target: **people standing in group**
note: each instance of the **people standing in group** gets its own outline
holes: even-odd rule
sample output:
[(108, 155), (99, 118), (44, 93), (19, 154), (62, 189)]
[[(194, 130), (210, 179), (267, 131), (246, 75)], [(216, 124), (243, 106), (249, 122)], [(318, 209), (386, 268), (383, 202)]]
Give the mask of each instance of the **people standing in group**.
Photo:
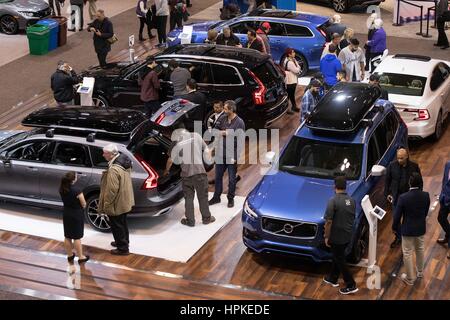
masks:
[(354, 221), (356, 212), (356, 202), (346, 193), (346, 178), (342, 176), (335, 177), (335, 196), (328, 201), (324, 217), (326, 221), (324, 237), (325, 245), (331, 248), (332, 258), (332, 265), (330, 273), (322, 280), (333, 287), (339, 287), (338, 281), (341, 273), (346, 286), (338, 291), (345, 295), (355, 293), (358, 291), (355, 281), (347, 265), (346, 258), (346, 249), (352, 239)]
[(107, 56), (111, 49), (111, 42), (108, 40), (114, 36), (113, 25), (111, 21), (105, 16), (104, 10), (99, 9), (96, 13), (96, 19), (88, 25), (88, 32), (93, 32), (93, 39), (95, 51), (96, 51), (99, 63), (102, 68), (107, 68)]
[(268, 22), (263, 22), (256, 32), (258, 37), (259, 36), (262, 40), (264, 44), (265, 52), (265, 53), (270, 55), (271, 53), (270, 43), (269, 40), (268, 35), (270, 31), (270, 23)]
[[(203, 154), (210, 152), (206, 144), (199, 133), (186, 130), (182, 122), (178, 124), (176, 129), (172, 136), (173, 143), (169, 151), (169, 156), (163, 176), (167, 176), (173, 164), (181, 165), (181, 172), (182, 188), (185, 201), (185, 218), (181, 219), (181, 224), (191, 227), (195, 227), (194, 201), (196, 193), (204, 225), (212, 223), (216, 220), (209, 210), (208, 195), (208, 181), (206, 172), (203, 161)], [(186, 154), (182, 152), (187, 150)]]
[[(422, 191), (423, 183), (421, 175), (414, 171), (409, 178), (409, 191), (399, 196), (397, 206), (396, 204), (393, 220), (394, 229), (401, 230), (402, 240), (403, 261), (405, 266), (406, 272), (401, 275), (401, 279), (408, 285), (413, 285), (417, 278), (423, 278), (424, 262), (424, 247), (426, 228), (426, 219), (430, 206), (430, 196), (427, 192)], [(413, 253), (415, 253), (416, 259), (415, 269), (413, 262)]]
[(141, 86), (141, 91), (140, 98), (144, 103), (146, 111), (149, 116), (153, 115), (160, 107), (159, 95), (160, 85), (159, 79), (155, 69), (157, 66), (156, 60), (152, 57), (147, 59), (147, 64), (148, 72), (141, 77), (140, 76), (138, 81)]
[(389, 100), (389, 98), (388, 91), (381, 86), (380, 83), (380, 76), (377, 74), (371, 74), (369, 78), (369, 84), (378, 88), (379, 88), (381, 94), (379, 98), (381, 99), (388, 100)]
[(221, 196), (223, 189), (223, 178), (225, 171), (228, 171), (228, 177), (229, 181), (228, 186), (228, 192), (227, 196), (228, 200), (228, 208), (234, 207), (234, 201), (237, 178), (237, 163), (242, 151), (238, 142), (239, 136), (240, 134), (244, 134), (245, 128), (245, 123), (237, 114), (237, 108), (236, 103), (232, 100), (227, 100), (224, 104), (224, 111), (227, 116), (216, 128), (221, 134), (221, 138), (215, 151), (215, 189), (213, 197), (209, 200), (209, 205), (213, 205), (221, 202)]
[(169, 7), (168, 0), (155, 0), (156, 18), (156, 26), (158, 37), (159, 45), (161, 46), (166, 44), (167, 40), (167, 25), (168, 17), (170, 13), (170, 9)]
[[(414, 162), (410, 160), (408, 151), (404, 148), (399, 148), (397, 151), (397, 159), (391, 162), (388, 166), (386, 172), (384, 193), (388, 201), (392, 204), (394, 213), (400, 196), (401, 195), (409, 190), (409, 180), (413, 173), (421, 174), (419, 166)], [(401, 244), (401, 230), (393, 222), (392, 227), (395, 237), (394, 241), (391, 244), (391, 248), (394, 248)]]
[(350, 41), (354, 36), (354, 30), (350, 28), (346, 28), (342, 37), (339, 47), (341, 51), (345, 48), (350, 45)]
[(120, 154), (117, 145), (113, 144), (109, 144), (103, 148), (103, 157), (108, 163), (108, 168), (102, 175), (100, 185), (100, 193), (98, 207), (98, 213), (108, 215), (114, 240), (110, 245), (117, 248), (110, 251), (113, 255), (129, 255), (129, 231), (127, 221), (127, 215), (135, 204), (133, 186), (131, 178), (131, 170), (132, 162), (126, 155)]
[(438, 216), (438, 221), (442, 228), (445, 233), (443, 237), (438, 239), (437, 243), (448, 246), (447, 249), (447, 258), (450, 259), (450, 226), (448, 218), (450, 211), (450, 161), (448, 161), (445, 166), (444, 171), (440, 196), (439, 195), (439, 200), (440, 208)]
[(79, 78), (75, 72), (69, 64), (63, 61), (59, 61), (58, 63), (56, 72), (51, 76), (51, 88), (53, 92), (53, 95), (58, 107), (74, 104), (75, 91), (74, 86), (80, 82)]
[[(81, 240), (84, 235), (84, 210), (86, 207), (86, 203), (83, 192), (75, 184), (77, 181), (77, 176), (75, 172), (69, 172), (64, 175), (61, 181), (59, 192), (64, 206), (63, 213), (64, 243), (64, 247), (68, 256), (68, 260), (71, 264), (77, 255), (79, 264), (87, 262), (90, 258), (88, 255), (84, 255), (83, 252)], [(76, 253), (73, 253), (74, 248)]]
[[(370, 71), (373, 72), (375, 68), (372, 61), (376, 57), (382, 55), (387, 48), (386, 40), (387, 38), (386, 33), (383, 27), (383, 21), (377, 18), (374, 22), (374, 32), (372, 36), (371, 40), (367, 41), (366, 45), (370, 48), (369, 59), (369, 63), (371, 63), (370, 67)], [(366, 66), (366, 70), (368, 70), (368, 66)], [(366, 55), (367, 57), (367, 50)]]
[(450, 17), (449, 2), (448, 0), (439, 0), (439, 2), (436, 7), (436, 17), (437, 17), (436, 21), (438, 33), (438, 38), (437, 42), (433, 45), (436, 46), (441, 47), (441, 49), (446, 49), (450, 47), (448, 39), (445, 30), (445, 26), (446, 22), (450, 21)]
[(186, 88), (187, 82), (191, 77), (191, 74), (188, 69), (180, 67), (177, 61), (173, 59), (169, 61), (169, 68), (171, 72), (170, 77), (170, 81), (172, 82), (174, 90), (174, 98), (177, 98), (188, 93)]
[(375, 25), (375, 21), (378, 17), (377, 13), (372, 13), (369, 17), (367, 21), (368, 37), (368, 39), (364, 46), (365, 52), (365, 56), (366, 60), (365, 69), (366, 71), (370, 71), (369, 70), (371, 55), (371, 45), (369, 42), (371, 41), (376, 30)]
[(320, 91), (322, 84), (319, 80), (315, 79), (311, 81), (310, 88), (306, 90), (302, 98), (301, 103), (301, 113), (300, 122), (303, 122), (315, 108), (317, 104), (320, 99)]
[(341, 62), (343, 69), (345, 69), (347, 73), (347, 81), (352, 82), (359, 82), (365, 79), (365, 56), (363, 50), (359, 46), (360, 43), (358, 39), (352, 38), (350, 41), (350, 45), (343, 49), (340, 53), (338, 57)]
[(263, 41), (259, 38), (257, 36), (256, 31), (252, 30), (249, 30), (247, 33), (247, 37), (248, 41), (246, 47), (252, 49), (256, 50), (262, 53), (265, 53), (264, 45)]
[(216, 44), (217, 42), (218, 35), (218, 31), (214, 29), (209, 29), (207, 33), (207, 37), (204, 42), (208, 44)]
[(186, 10), (185, 4), (183, 0), (169, 0), (170, 15), (169, 20), (169, 30), (171, 31), (175, 29), (176, 27), (180, 29), (184, 28), (183, 27), (183, 14), (184, 10)]
[[(75, 20), (75, 15), (77, 11), (79, 12), (80, 23), (79, 27), (79, 31), (82, 31), (84, 26), (84, 5), (85, 1), (83, 0), (70, 0), (70, 5), (72, 6), (71, 17), (72, 21)], [(73, 29), (68, 30), (70, 31), (75, 31), (75, 26), (74, 24)], [(73, 10), (75, 6), (78, 10)]]
[(325, 46), (322, 52), (321, 59), (325, 56), (330, 53), (330, 52), (329, 48), (332, 43), (336, 48), (336, 49), (334, 53), (337, 57), (339, 55), (340, 51), (339, 47), (341, 40), (342, 39), (340, 34), (336, 33), (335, 32), (332, 36), (332, 38), (331, 42), (325, 44)]
[(87, 0), (89, 3), (88, 9), (90, 20), (93, 21), (95, 19), (96, 15), (97, 7), (97, 3), (96, 5), (97, 0)]
[(287, 111), (290, 115), (294, 112), (298, 112), (301, 110), (297, 107), (296, 98), (296, 91), (298, 84), (298, 78), (301, 72), (301, 69), (295, 57), (297, 52), (292, 48), (288, 48), (285, 52), (285, 59), (282, 63), (282, 66), (285, 71), (286, 75), (286, 84), (288, 96), (289, 100), (291, 104), (291, 109)]
[(227, 116), (224, 111), (223, 102), (219, 100), (213, 102), (213, 112), (211, 115), (207, 120), (207, 126), (210, 131), (216, 127), (221, 121), (225, 121), (225, 119)]
[(151, 32), (151, 27), (150, 22), (148, 19), (148, 12), (151, 11), (149, 7), (149, 4), (147, 0), (138, 0), (136, 8), (136, 13), (140, 23), (139, 32), (139, 41), (143, 41), (147, 40), (143, 37), (143, 33), (145, 26), (147, 29), (147, 31), (149, 39), (155, 38), (154, 37)]
[(49, 6), (52, 10), (54, 15), (61, 16), (61, 5), (60, 0), (49, 0)]
[(329, 42), (332, 40), (332, 36), (336, 33), (343, 37), (344, 33), (344, 32), (347, 28), (345, 25), (341, 23), (341, 16), (338, 14), (334, 14), (330, 20), (331, 21), (331, 25), (327, 27), (326, 31), (327, 33), (326, 41)]
[(328, 48), (329, 53), (322, 58), (320, 62), (320, 71), (324, 76), (324, 80), (325, 90), (328, 91), (332, 87), (338, 82), (337, 76), (338, 72), (342, 70), (342, 66), (339, 60), (336, 55), (337, 48), (336, 44), (331, 43)]
[(216, 43), (220, 45), (233, 46), (239, 46), (241, 45), (239, 37), (238, 37), (234, 34), (229, 26), (225, 26), (227, 27), (224, 27), (222, 33), (218, 35)]

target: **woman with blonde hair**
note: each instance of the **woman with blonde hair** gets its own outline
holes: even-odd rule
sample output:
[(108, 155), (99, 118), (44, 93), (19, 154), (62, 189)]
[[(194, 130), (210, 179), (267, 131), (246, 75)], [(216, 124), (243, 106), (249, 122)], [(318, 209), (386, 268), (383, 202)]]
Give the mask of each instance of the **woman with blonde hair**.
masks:
[(345, 29), (342, 39), (339, 45), (339, 48), (341, 51), (350, 44), (350, 38), (351, 40), (354, 36), (354, 30), (350, 28), (346, 28), (348, 29)]

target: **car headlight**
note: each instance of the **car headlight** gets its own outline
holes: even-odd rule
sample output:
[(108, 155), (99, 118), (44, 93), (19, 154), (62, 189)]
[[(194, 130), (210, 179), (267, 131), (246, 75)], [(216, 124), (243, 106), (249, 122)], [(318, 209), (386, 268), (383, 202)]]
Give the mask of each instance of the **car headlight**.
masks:
[(245, 214), (246, 214), (252, 218), (256, 219), (257, 217), (258, 219), (258, 216), (254, 210), (250, 208), (250, 206), (248, 204), (248, 200), (246, 200), (244, 204), (244, 210), (243, 210)]
[(23, 16), (28, 17), (34, 17), (34, 12), (23, 11), (19, 11)]

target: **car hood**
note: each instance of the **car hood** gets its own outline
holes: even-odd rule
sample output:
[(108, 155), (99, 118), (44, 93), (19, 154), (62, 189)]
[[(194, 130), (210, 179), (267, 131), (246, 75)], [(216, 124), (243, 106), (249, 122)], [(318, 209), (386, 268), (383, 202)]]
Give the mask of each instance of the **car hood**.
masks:
[(422, 97), (412, 96), (393, 94), (389, 94), (389, 101), (391, 101), (396, 107), (400, 107), (401, 108), (405, 106), (420, 107), (422, 106), (422, 102), (423, 98)]
[[(328, 200), (334, 195), (334, 180), (321, 179), (297, 176), (284, 172), (279, 172), (274, 175), (264, 177), (260, 184), (250, 195), (248, 200), (251, 207), (257, 210), (260, 215), (273, 217), (281, 219), (296, 220), (318, 223), (322, 222)], [(353, 193), (358, 185), (357, 181), (349, 181), (347, 189), (349, 194)]]
[(11, 8), (15, 8), (19, 11), (39, 11), (47, 8), (50, 6), (43, 0), (14, 0), (16, 1), (6, 3), (2, 5), (10, 5)]

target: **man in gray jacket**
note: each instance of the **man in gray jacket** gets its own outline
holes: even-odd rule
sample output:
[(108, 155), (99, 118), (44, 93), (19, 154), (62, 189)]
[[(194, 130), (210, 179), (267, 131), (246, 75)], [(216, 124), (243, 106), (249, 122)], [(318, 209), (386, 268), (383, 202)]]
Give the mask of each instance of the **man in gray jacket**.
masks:
[(179, 97), (188, 93), (186, 88), (188, 80), (191, 78), (191, 73), (185, 68), (180, 67), (177, 61), (173, 59), (169, 61), (169, 67), (171, 71), (170, 80), (172, 83), (174, 90), (174, 98), (175, 98)]

